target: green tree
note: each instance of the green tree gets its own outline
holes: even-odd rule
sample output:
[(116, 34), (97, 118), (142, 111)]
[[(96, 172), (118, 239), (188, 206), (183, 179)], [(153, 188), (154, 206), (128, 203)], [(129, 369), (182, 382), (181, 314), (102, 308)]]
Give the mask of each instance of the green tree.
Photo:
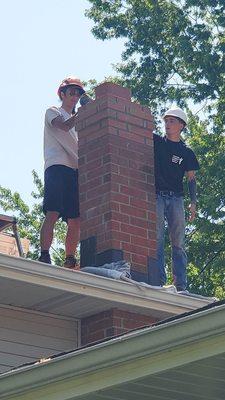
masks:
[[(33, 179), (36, 189), (31, 194), (35, 202), (30, 208), (23, 200), (18, 192), (12, 193), (11, 189), (4, 188), (0, 186), (0, 206), (5, 213), (13, 214), (17, 218), (18, 224), (18, 230), (21, 238), (27, 238), (30, 242), (30, 250), (26, 257), (37, 260), (40, 250), (40, 230), (44, 217), (42, 210), (43, 194), (43, 184), (35, 171), (32, 171)], [(54, 263), (57, 265), (62, 265), (64, 257), (64, 248), (66, 225), (60, 222), (56, 224), (55, 231), (55, 240), (51, 249)]]
[(198, 174), (198, 204), (199, 214), (194, 224), (188, 227), (189, 231), (187, 237), (187, 248), (190, 262), (189, 267), (189, 275), (190, 287), (194, 292), (198, 291), (202, 294), (207, 295), (214, 295), (221, 297), (225, 297), (225, 277), (224, 273), (225, 267), (225, 231), (224, 227), (225, 215), (225, 176), (224, 172), (225, 166), (225, 136), (216, 134), (209, 133), (206, 124), (199, 121), (194, 116), (190, 116), (189, 121), (191, 134), (189, 134), (188, 141), (195, 150), (201, 166), (201, 170)]
[[(224, 0), (185, 0), (181, 1), (151, 0), (89, 0), (92, 6), (85, 14), (95, 22), (92, 31), (95, 37), (103, 40), (114, 38), (125, 38), (125, 49), (122, 54), (122, 63), (117, 65), (115, 69), (120, 74), (122, 82), (132, 89), (133, 96), (143, 104), (149, 105), (154, 108), (159, 104), (168, 100), (183, 103), (187, 98), (197, 102), (211, 100), (210, 109), (224, 111), (225, 59), (225, 5)], [(225, 121), (224, 114), (221, 123)]]

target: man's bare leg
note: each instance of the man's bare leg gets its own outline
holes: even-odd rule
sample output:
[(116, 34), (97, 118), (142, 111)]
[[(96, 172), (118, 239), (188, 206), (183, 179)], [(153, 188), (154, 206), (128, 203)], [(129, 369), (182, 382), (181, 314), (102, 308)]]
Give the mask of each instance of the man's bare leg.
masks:
[(46, 214), (45, 219), (42, 226), (40, 234), (40, 238), (41, 250), (49, 250), (53, 240), (53, 237), (54, 227), (59, 215), (59, 213), (54, 211), (48, 211)]
[(67, 233), (65, 247), (66, 258), (65, 267), (73, 268), (73, 264), (72, 266), (73, 263), (75, 268), (75, 262), (76, 261), (72, 262), (74, 257), (77, 246), (80, 239), (80, 218), (76, 218), (74, 219), (68, 219), (67, 224)]

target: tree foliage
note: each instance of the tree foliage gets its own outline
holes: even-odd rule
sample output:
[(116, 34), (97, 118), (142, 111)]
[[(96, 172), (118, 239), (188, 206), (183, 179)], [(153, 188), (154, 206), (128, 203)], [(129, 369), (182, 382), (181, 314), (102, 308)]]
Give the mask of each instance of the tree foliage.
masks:
[[(224, 0), (188, 0), (178, 1), (156, 0), (88, 0), (92, 5), (90, 9), (86, 11), (86, 15), (94, 21), (93, 33), (98, 39), (125, 38), (125, 49), (122, 55), (123, 62), (117, 65), (116, 69), (122, 76), (121, 81), (132, 89), (133, 96), (142, 103), (153, 107), (168, 100), (183, 103), (190, 98), (196, 102), (211, 100), (210, 109), (224, 111), (225, 59), (225, 5)], [(223, 114), (222, 119), (224, 124), (225, 118)]]
[(198, 182), (198, 217), (193, 225), (188, 227), (187, 242), (187, 248), (190, 262), (189, 267), (189, 274), (190, 288), (194, 291), (207, 295), (211, 295), (215, 294), (219, 297), (224, 297), (225, 293), (225, 231), (224, 227), (225, 215), (225, 176), (224, 172), (225, 166), (225, 137), (222, 135), (208, 133), (206, 124), (200, 123), (193, 115), (190, 119), (190, 130), (192, 135), (189, 134), (188, 141), (194, 149), (201, 165), (201, 169), (197, 176)]
[[(13, 214), (17, 218), (18, 224), (18, 230), (21, 238), (27, 238), (30, 242), (30, 250), (26, 257), (37, 260), (40, 252), (40, 230), (44, 217), (42, 210), (43, 195), (44, 191), (43, 184), (35, 171), (32, 171), (33, 179), (36, 189), (37, 190), (30, 193), (35, 201), (31, 208), (26, 204), (18, 192), (13, 193), (10, 189), (4, 188), (0, 186), (0, 206), (5, 213)], [(53, 260), (56, 265), (62, 265), (64, 254), (63, 246), (65, 239), (65, 230), (66, 232), (65, 224), (57, 223), (55, 229), (55, 241), (52, 247), (52, 252)]]

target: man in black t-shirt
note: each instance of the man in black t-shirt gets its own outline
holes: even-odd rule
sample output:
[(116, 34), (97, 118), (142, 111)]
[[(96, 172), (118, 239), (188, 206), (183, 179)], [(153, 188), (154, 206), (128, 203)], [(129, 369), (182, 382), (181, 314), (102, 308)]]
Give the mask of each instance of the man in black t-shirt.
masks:
[(187, 258), (184, 248), (185, 230), (185, 217), (183, 195), (183, 179), (185, 174), (187, 175), (189, 191), (191, 201), (190, 208), (190, 221), (194, 221), (196, 210), (196, 189), (195, 170), (199, 170), (199, 165), (194, 153), (181, 139), (180, 135), (187, 123), (187, 117), (183, 110), (179, 108), (175, 108), (167, 111), (164, 116), (166, 136), (162, 137), (158, 135), (154, 134), (155, 170), (156, 201), (157, 223), (157, 266), (159, 273), (159, 283), (160, 287), (166, 283), (166, 278), (164, 256), (164, 246), (165, 222), (167, 222), (171, 242), (172, 256), (172, 268), (174, 283), (178, 291), (186, 290), (187, 280), (186, 274)]

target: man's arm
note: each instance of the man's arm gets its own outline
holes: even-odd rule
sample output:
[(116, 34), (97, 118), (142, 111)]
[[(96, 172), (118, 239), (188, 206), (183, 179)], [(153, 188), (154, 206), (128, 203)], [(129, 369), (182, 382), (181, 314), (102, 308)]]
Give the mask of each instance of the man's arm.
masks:
[(62, 130), (66, 132), (67, 132), (74, 127), (76, 118), (76, 114), (74, 114), (74, 115), (65, 121), (63, 119), (60, 115), (53, 119), (51, 123), (54, 128)]
[(195, 171), (187, 171), (188, 186), (191, 203), (189, 209), (190, 207), (190, 215), (189, 219), (191, 223), (195, 218), (196, 214), (197, 190), (197, 187), (196, 182)]

